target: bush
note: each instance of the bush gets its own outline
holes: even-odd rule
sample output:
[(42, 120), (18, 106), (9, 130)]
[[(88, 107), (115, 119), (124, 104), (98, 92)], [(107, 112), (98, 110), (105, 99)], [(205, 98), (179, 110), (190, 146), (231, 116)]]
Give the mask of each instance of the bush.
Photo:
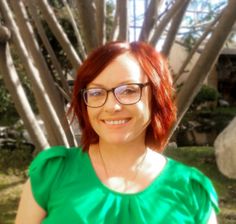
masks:
[(217, 101), (220, 96), (219, 92), (214, 88), (206, 85), (203, 85), (201, 89), (195, 98), (193, 102), (193, 105), (196, 106), (203, 103), (208, 102), (210, 102)]

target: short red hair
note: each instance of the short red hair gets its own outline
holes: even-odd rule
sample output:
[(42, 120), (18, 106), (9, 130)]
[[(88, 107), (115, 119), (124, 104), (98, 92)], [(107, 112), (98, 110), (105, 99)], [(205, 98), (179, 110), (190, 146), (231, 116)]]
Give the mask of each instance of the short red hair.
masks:
[(169, 132), (176, 118), (176, 107), (173, 98), (173, 92), (172, 79), (168, 69), (168, 65), (165, 58), (152, 47), (148, 44), (143, 42), (133, 42), (129, 43), (125, 42), (110, 42), (94, 50), (78, 70), (76, 79), (75, 79), (70, 111), (73, 111), (73, 115), (77, 117), (80, 127), (82, 135), (81, 136), (81, 145), (84, 151), (88, 150), (90, 144), (98, 143), (99, 138), (98, 136), (91, 126), (89, 120), (86, 106), (81, 95), (81, 90), (87, 87), (87, 85), (91, 82), (118, 56), (125, 53), (130, 53), (138, 62), (144, 73), (148, 77), (152, 91), (151, 112), (151, 122), (147, 128), (146, 139), (146, 144), (154, 146), (157, 150), (162, 151), (166, 144)]

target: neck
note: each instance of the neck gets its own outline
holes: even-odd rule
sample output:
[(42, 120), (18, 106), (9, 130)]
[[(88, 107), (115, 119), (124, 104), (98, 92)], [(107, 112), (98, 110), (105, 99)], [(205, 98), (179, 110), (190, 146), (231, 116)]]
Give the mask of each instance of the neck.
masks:
[(147, 148), (144, 141), (134, 142), (133, 142), (126, 144), (111, 144), (101, 141), (99, 141), (98, 146), (102, 154), (108, 161), (110, 160), (117, 163), (122, 162), (122, 164), (125, 164), (126, 161), (133, 163), (135, 163), (136, 160), (146, 152), (146, 148)]

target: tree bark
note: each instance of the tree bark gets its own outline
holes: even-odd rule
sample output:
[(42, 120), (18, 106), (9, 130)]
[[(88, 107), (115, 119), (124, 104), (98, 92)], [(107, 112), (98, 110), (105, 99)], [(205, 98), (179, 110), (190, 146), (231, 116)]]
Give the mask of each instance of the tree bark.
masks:
[(161, 53), (167, 57), (168, 57), (172, 46), (174, 42), (176, 35), (178, 31), (183, 18), (190, 1), (191, 0), (186, 0), (188, 1), (184, 2), (184, 5), (180, 11), (173, 17), (170, 28), (168, 31), (167, 36), (165, 39), (162, 49)]
[(0, 44), (3, 43), (4, 44), (8, 41), (9, 41), (11, 37), (11, 33), (10, 33), (9, 29), (8, 29), (5, 27), (1, 25), (0, 26)]
[(97, 30), (96, 23), (96, 17), (95, 4), (94, 0), (87, 0), (85, 1), (77, 0), (78, 11), (78, 15), (81, 23), (81, 28), (82, 34), (83, 32), (85, 46), (88, 53), (98, 46)]
[(204, 40), (209, 34), (212, 30), (213, 31), (215, 25), (218, 21), (220, 18), (221, 14), (220, 13), (208, 27), (203, 34), (196, 43), (188, 55), (186, 59), (182, 64), (175, 78), (174, 83), (177, 83), (178, 80), (184, 72), (186, 67), (191, 60), (193, 56), (196, 52), (199, 47)]
[(37, 13), (37, 8), (36, 10), (35, 6), (31, 0), (30, 1), (26, 0), (26, 3), (31, 16), (40, 37), (52, 61), (52, 63), (56, 71), (60, 78), (63, 88), (65, 92), (69, 97), (70, 93), (70, 92), (68, 84), (64, 76), (62, 67), (61, 66), (54, 51), (53, 50), (51, 45), (47, 37), (41, 22)]
[(43, 15), (45, 20), (48, 24), (51, 30), (65, 52), (67, 56), (72, 64), (74, 68), (78, 68), (81, 64), (81, 61), (71, 43), (63, 30), (63, 29), (60, 24), (59, 24), (55, 15), (49, 4), (48, 5), (47, 0), (43, 0), (37, 1), (38, 0), (33, 0), (34, 4), (39, 6), (39, 8), (41, 11)]
[(203, 82), (207, 76), (212, 67), (213, 67), (216, 60), (228, 36), (229, 35), (236, 20), (236, 15), (235, 11), (236, 5), (236, 0), (228, 0), (228, 4), (223, 12), (218, 24), (215, 29), (207, 44), (206, 45), (202, 54), (196, 63), (184, 85), (177, 96), (178, 118), (174, 128), (178, 125), (180, 121), (192, 102), (197, 93), (201, 87)]
[(158, 24), (156, 29), (155, 30), (153, 35), (150, 40), (150, 44), (154, 46), (156, 46), (156, 44), (161, 36), (164, 30), (170, 21), (173, 16), (174, 15), (180, 10), (183, 8), (187, 0), (176, 0), (172, 7), (167, 12), (163, 17), (159, 24)]
[(37, 151), (39, 151), (50, 146), (42, 130), (37, 121), (29, 103), (26, 95), (20, 81), (15, 68), (13, 60), (10, 53), (9, 47), (7, 43), (0, 43), (0, 67), (3, 78), (6, 86), (11, 95), (16, 109), (24, 123), (25, 126), (35, 146)]
[(119, 8), (119, 32), (118, 39), (116, 40), (124, 41), (128, 41), (128, 0), (118, 0)]
[(64, 143), (68, 144), (72, 146), (75, 145), (75, 142), (67, 120), (65, 114), (64, 105), (62, 99), (62, 97), (58, 94), (59, 92), (55, 85), (55, 83), (45, 61), (35, 37), (32, 26), (29, 22), (29, 18), (27, 16), (22, 0), (14, 1), (11, 0), (12, 10), (13, 8), (16, 19), (17, 23), (23, 38), (27, 43), (28, 51), (30, 54), (34, 63), (39, 71), (40, 76), (43, 85), (48, 95), (53, 108), (57, 116), (59, 123), (57, 128), (60, 129), (61, 135), (63, 140), (64, 138)]
[(98, 35), (98, 42), (100, 46), (106, 42), (106, 23), (105, 19), (106, 11), (106, 4), (105, 0), (96, 0), (96, 23)]
[(117, 39), (119, 34), (119, 12), (120, 8), (118, 3), (119, 1), (120, 0), (116, 0), (116, 4), (115, 13), (114, 20), (113, 22), (111, 34), (112, 34), (111, 37), (112, 35), (111, 40), (113, 41)]
[(160, 0), (151, 0), (149, 4), (146, 12), (145, 13), (144, 19), (140, 34), (139, 39), (141, 41), (149, 42), (150, 34), (153, 29), (154, 25), (157, 20), (158, 11), (158, 7)]
[(31, 80), (32, 88), (40, 113), (44, 121), (45, 126), (47, 130), (48, 136), (48, 140), (51, 145), (55, 145), (62, 144), (68, 145), (66, 140), (63, 136), (60, 129), (57, 127), (60, 127), (60, 123), (54, 109), (51, 104), (48, 94), (47, 94), (40, 78), (40, 74), (36, 67), (35, 67), (31, 57), (28, 53), (26, 47), (17, 27), (11, 11), (8, 5), (5, 1), (0, 1), (0, 6), (1, 12), (12, 33), (12, 39), (18, 51), (20, 57), (25, 66), (27, 74)]
[(85, 59), (87, 55), (85, 50), (84, 47), (82, 39), (77, 25), (72, 12), (70, 6), (69, 8), (69, 3), (68, 5), (67, 0), (62, 0), (63, 3), (68, 13), (70, 21), (74, 30), (77, 40), (79, 46), (78, 48), (81, 55), (81, 59), (83, 60)]

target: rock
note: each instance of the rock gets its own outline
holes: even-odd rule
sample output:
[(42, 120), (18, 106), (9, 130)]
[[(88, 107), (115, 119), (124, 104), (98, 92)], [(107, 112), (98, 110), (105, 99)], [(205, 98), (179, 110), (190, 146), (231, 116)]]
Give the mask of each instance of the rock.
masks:
[(167, 146), (168, 149), (172, 150), (176, 150), (178, 147), (176, 142), (169, 142)]
[(223, 131), (219, 134), (215, 140), (214, 144), (216, 159), (217, 165), (220, 171), (226, 176), (230, 178), (236, 179), (236, 116)]
[(224, 107), (229, 107), (230, 105), (228, 101), (221, 99), (218, 101), (219, 106)]

